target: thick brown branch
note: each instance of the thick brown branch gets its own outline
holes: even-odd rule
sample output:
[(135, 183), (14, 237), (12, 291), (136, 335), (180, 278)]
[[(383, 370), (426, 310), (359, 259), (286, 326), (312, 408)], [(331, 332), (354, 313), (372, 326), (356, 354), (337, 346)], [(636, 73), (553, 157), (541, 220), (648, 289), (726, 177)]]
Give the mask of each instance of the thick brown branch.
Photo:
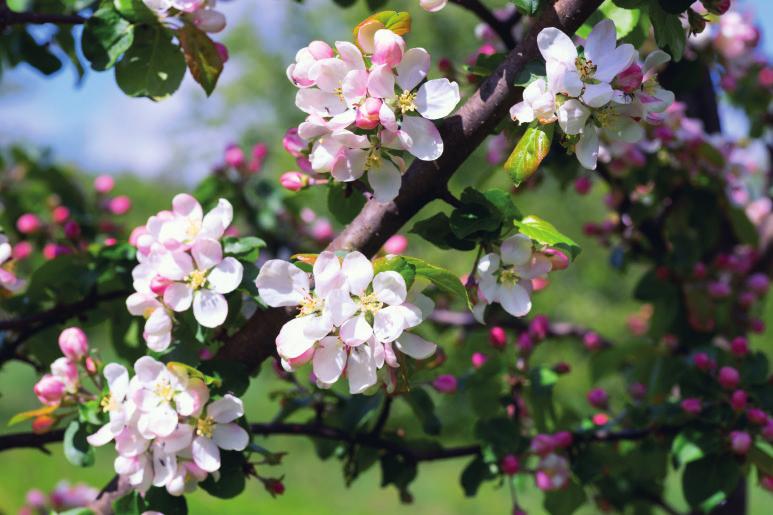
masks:
[(16, 448), (36, 448), (41, 450), (47, 452), (44, 446), (49, 443), (61, 442), (64, 434), (64, 430), (60, 429), (41, 434), (31, 433), (15, 433), (0, 435), (0, 452), (3, 451)]
[[(571, 34), (600, 6), (602, 0), (559, 0), (543, 9), (527, 36), (507, 57), (497, 69), (465, 103), (454, 116), (449, 118), (439, 127), (444, 143), (444, 154), (436, 161), (430, 162), (415, 160), (403, 177), (400, 195), (394, 201), (384, 204), (371, 199), (359, 214), (329, 246), (328, 250), (357, 249), (368, 255), (374, 255), (388, 238), (394, 234), (424, 206), (442, 195), (449, 179), (506, 115), (510, 107), (520, 99), (521, 89), (514, 85), (518, 75), (530, 61), (539, 57), (536, 39), (541, 28), (552, 26)], [(256, 313), (222, 348), (219, 357), (239, 361), (246, 364), (250, 370), (255, 371), (263, 361), (274, 353), (274, 338), (287, 318), (283, 309)]]

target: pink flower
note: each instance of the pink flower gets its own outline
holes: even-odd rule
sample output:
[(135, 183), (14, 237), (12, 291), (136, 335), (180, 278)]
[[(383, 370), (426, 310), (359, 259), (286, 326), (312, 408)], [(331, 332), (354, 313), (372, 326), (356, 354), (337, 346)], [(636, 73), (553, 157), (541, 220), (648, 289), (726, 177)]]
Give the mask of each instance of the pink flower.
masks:
[(731, 342), (731, 352), (738, 357), (742, 357), (748, 354), (749, 350), (749, 346), (747, 338), (740, 336), (735, 338)]
[(711, 297), (719, 299), (728, 297), (731, 293), (731, 288), (729, 284), (723, 281), (714, 281), (708, 284), (708, 292)]
[(225, 148), (224, 159), (226, 164), (231, 167), (235, 168), (239, 168), (243, 166), (245, 162), (245, 156), (243, 151), (238, 145), (234, 144), (230, 144)]
[(582, 175), (575, 180), (574, 184), (574, 188), (577, 193), (581, 195), (585, 195), (589, 193), (592, 187), (592, 182), (590, 178), (586, 175)]
[(297, 192), (309, 185), (309, 177), (306, 175), (299, 172), (289, 171), (291, 172), (285, 172), (280, 178), (280, 182), (281, 186), (290, 191)]
[(573, 442), (573, 436), (571, 432), (565, 431), (554, 433), (553, 440), (557, 448), (567, 448), (571, 446)]
[(72, 252), (70, 248), (64, 245), (53, 243), (47, 243), (44, 247), (42, 252), (45, 259), (52, 260), (60, 256), (68, 254)]
[(93, 184), (94, 188), (98, 193), (105, 194), (110, 192), (114, 188), (115, 184), (113, 177), (106, 175), (101, 175), (96, 177)]
[(129, 237), (129, 243), (133, 246), (137, 247), (139, 238), (143, 235), (148, 233), (146, 227), (144, 225), (133, 228)]
[(731, 407), (737, 412), (743, 411), (746, 407), (748, 399), (748, 394), (743, 390), (737, 390), (732, 393), (730, 400)]
[(533, 341), (531, 337), (527, 332), (524, 332), (519, 334), (516, 340), (516, 345), (520, 353), (525, 355), (530, 353), (533, 349), (534, 345)]
[(540, 461), (538, 465), (538, 469), (535, 475), (535, 481), (538, 488), (544, 491), (550, 491), (559, 490), (565, 487), (568, 483), (570, 475), (569, 464), (565, 458), (556, 454), (549, 454)]
[(472, 365), (476, 370), (484, 365), (488, 358), (484, 353), (476, 352), (472, 354), (471, 361)]
[(601, 349), (603, 344), (601, 337), (596, 333), (592, 331), (584, 334), (583, 337), (583, 344), (587, 350), (592, 351), (596, 351)]
[(542, 251), (542, 254), (546, 255), (550, 259), (551, 265), (551, 271), (555, 271), (567, 269), (570, 263), (569, 258), (563, 251), (557, 249), (551, 248), (547, 248)]
[(684, 412), (690, 415), (697, 415), (701, 412), (702, 408), (702, 403), (700, 399), (696, 398), (688, 398), (681, 401), (680, 406)]
[(64, 226), (64, 231), (65, 237), (71, 240), (76, 240), (80, 237), (81, 233), (81, 229), (78, 223), (73, 220), (68, 220)]
[(258, 172), (262, 169), (264, 161), (268, 153), (268, 148), (266, 144), (262, 143), (258, 143), (253, 146), (252, 151), (252, 161), (250, 164), (250, 171), (254, 173)]
[(760, 334), (765, 332), (765, 325), (764, 321), (758, 318), (752, 318), (749, 322), (749, 330), (755, 333)]
[(31, 243), (27, 241), (21, 241), (14, 245), (12, 251), (12, 256), (16, 261), (25, 259), (31, 255), (33, 249)]
[(716, 367), (716, 363), (707, 353), (703, 352), (699, 352), (694, 355), (692, 359), (695, 366), (700, 370), (705, 372), (711, 370)]
[(765, 274), (761, 273), (757, 273), (750, 275), (746, 282), (747, 287), (756, 293), (762, 295), (766, 293), (769, 287), (769, 279)]
[(298, 129), (294, 127), (289, 129), (288, 129), (283, 138), (283, 145), (285, 150), (293, 156), (297, 158), (303, 156), (303, 151), (307, 149), (309, 143), (298, 135)]
[(535, 340), (539, 341), (544, 339), (547, 337), (549, 330), (549, 321), (546, 315), (536, 315), (529, 325), (529, 333)]
[(32, 431), (37, 434), (42, 434), (47, 432), (57, 421), (54, 417), (47, 415), (41, 415), (34, 418), (32, 425)]
[(30, 213), (25, 213), (20, 216), (16, 222), (16, 226), (19, 232), (23, 234), (32, 234), (40, 230), (42, 226), (40, 219), (37, 215)]
[(730, 442), (732, 451), (737, 454), (743, 455), (747, 454), (751, 446), (752, 440), (751, 436), (747, 432), (743, 431), (734, 431), (730, 433)]
[(505, 347), (507, 343), (507, 336), (505, 331), (503, 327), (497, 326), (493, 326), (489, 331), (489, 341), (493, 347), (497, 349), (501, 349)]
[(747, 417), (751, 423), (758, 425), (765, 425), (768, 419), (767, 414), (762, 410), (758, 408), (750, 408), (747, 412)]
[(587, 399), (590, 404), (594, 407), (600, 409), (606, 409), (608, 405), (609, 400), (608, 393), (604, 389), (600, 388), (593, 388), (587, 395)]
[(52, 214), (52, 219), (55, 223), (60, 224), (64, 223), (70, 216), (70, 212), (68, 208), (64, 206), (58, 206), (53, 209)]
[(520, 468), (520, 464), (518, 459), (515, 455), (507, 454), (501, 459), (500, 464), (500, 470), (505, 474), (510, 476), (514, 475), (519, 472)]
[(319, 242), (326, 242), (331, 240), (335, 234), (332, 225), (329, 220), (325, 219), (317, 219), (312, 227), (311, 234), (314, 239)]
[(73, 361), (77, 361), (88, 354), (89, 347), (87, 337), (83, 330), (77, 327), (71, 327), (63, 330), (59, 335), (58, 342), (60, 348), (64, 356)]
[(532, 438), (530, 446), (531, 452), (540, 456), (545, 456), (553, 452), (556, 447), (556, 440), (551, 435), (543, 434), (538, 434)]
[(724, 366), (719, 371), (718, 380), (722, 387), (726, 389), (734, 389), (739, 385), (740, 377), (738, 372), (734, 367)]
[(33, 386), (33, 391), (40, 401), (41, 403), (52, 406), (60, 403), (66, 391), (66, 387), (63, 381), (51, 374), (46, 374)]
[(114, 198), (110, 200), (108, 205), (108, 209), (112, 214), (120, 216), (125, 214), (131, 209), (132, 205), (131, 199), (127, 195), (122, 195)]
[(358, 107), (355, 120), (355, 124), (358, 128), (367, 130), (376, 128), (380, 123), (379, 114), (380, 110), (383, 103), (381, 99), (372, 97), (368, 97), (363, 104)]
[(766, 490), (773, 492), (773, 476), (769, 475), (763, 475), (761, 479), (760, 480), (760, 485)]
[(758, 78), (758, 82), (761, 87), (765, 88), (769, 88), (773, 87), (773, 67), (765, 66), (759, 71)]
[(389, 68), (395, 68), (402, 60), (405, 49), (405, 43), (402, 37), (387, 29), (381, 29), (375, 32), (374, 39), (374, 50), (371, 59), (374, 64), (387, 66)]
[(406, 250), (408, 245), (408, 241), (406, 237), (399, 234), (395, 234), (388, 239), (384, 244), (383, 249), (388, 254), (393, 254), (397, 255), (402, 254)]
[(458, 381), (456, 377), (450, 374), (445, 374), (437, 377), (432, 383), (433, 388), (440, 393), (449, 394), (456, 393), (458, 386)]

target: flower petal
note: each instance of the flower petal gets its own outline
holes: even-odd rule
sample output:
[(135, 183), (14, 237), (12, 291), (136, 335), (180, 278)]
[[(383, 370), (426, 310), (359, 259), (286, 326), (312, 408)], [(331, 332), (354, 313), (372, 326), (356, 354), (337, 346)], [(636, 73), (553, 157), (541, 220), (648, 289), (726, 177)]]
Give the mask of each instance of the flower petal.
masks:
[(276, 339), (277, 350), (280, 356), (286, 359), (293, 359), (299, 357), (314, 345), (315, 340), (305, 337), (304, 330), (308, 322), (307, 317), (300, 318), (296, 318), (284, 324), (279, 334)]
[(308, 274), (296, 266), (286, 261), (280, 260), (268, 260), (261, 268), (255, 282), (262, 300), (272, 307), (296, 306), (300, 304), (308, 293), (310, 288), (310, 282)]
[(401, 186), (402, 178), (401, 173), (393, 163), (387, 159), (382, 158), (377, 166), (371, 168), (368, 172), (368, 181), (373, 189), (375, 201), (382, 203), (388, 203), (397, 197)]
[(426, 81), (419, 89), (416, 96), (415, 101), (417, 111), (425, 118), (433, 120), (443, 118), (447, 116), (453, 111), (460, 100), (459, 85), (455, 82), (451, 82), (445, 78)]
[(197, 269), (203, 271), (208, 270), (221, 262), (223, 258), (222, 253), (222, 248), (220, 242), (216, 240), (208, 238), (199, 238), (193, 245), (191, 250)]
[(207, 277), (207, 281), (210, 288), (217, 293), (224, 294), (234, 291), (241, 283), (243, 275), (243, 265), (236, 259), (232, 257), (226, 257), (218, 264), (213, 268)]
[(502, 262), (509, 265), (523, 265), (530, 261), (532, 256), (532, 239), (523, 234), (519, 233), (508, 238), (503, 241), (500, 250)]
[(430, 55), (424, 48), (411, 48), (403, 54), (403, 59), (397, 67), (397, 82), (400, 88), (406, 91), (411, 91), (427, 76), (430, 66)]
[(402, 121), (401, 130), (406, 133), (411, 139), (411, 144), (408, 150), (414, 156), (422, 160), (428, 161), (432, 161), (438, 158), (442, 155), (444, 146), (439, 131), (432, 121), (426, 119), (418, 116), (405, 116)]
[(229, 201), (221, 198), (216, 206), (205, 215), (202, 221), (202, 226), (199, 235), (201, 237), (211, 238), (217, 240), (222, 237), (225, 231), (230, 225), (233, 219), (233, 207)]
[(340, 287), (344, 284), (345, 279), (341, 273), (341, 264), (338, 257), (334, 252), (328, 251), (323, 251), (317, 258), (313, 266), (313, 270), (315, 293), (320, 297), (326, 297), (331, 291)]
[(577, 56), (577, 50), (574, 44), (568, 36), (557, 28), (550, 27), (542, 29), (538, 35), (537, 40), (539, 50), (543, 57), (547, 61), (556, 61), (574, 66), (574, 62)]
[(514, 316), (519, 317), (525, 316), (531, 309), (531, 299), (528, 291), (519, 284), (511, 284), (513, 285), (502, 284), (499, 290), (499, 301), (505, 311)]
[(185, 311), (190, 308), (193, 298), (193, 291), (188, 284), (177, 282), (169, 285), (164, 292), (164, 302), (173, 310), (179, 312)]
[(433, 355), (436, 351), (437, 345), (411, 333), (405, 332), (400, 337), (394, 344), (396, 348), (405, 354), (415, 359), (425, 359)]
[(193, 313), (198, 323), (205, 327), (212, 328), (220, 326), (225, 322), (228, 312), (228, 305), (223, 295), (207, 289), (201, 289), (194, 294), (193, 305)]
[(402, 306), (389, 306), (380, 310), (374, 315), (373, 334), (378, 342), (390, 342), (400, 337), (405, 327), (405, 323)]
[(373, 330), (371, 326), (368, 322), (364, 314), (361, 314), (355, 318), (351, 318), (341, 325), (340, 332), (340, 336), (344, 343), (352, 347), (360, 345), (369, 339), (370, 339), (373, 334)]
[(588, 37), (584, 46), (585, 57), (597, 64), (606, 59), (615, 50), (617, 37), (614, 23), (609, 19), (604, 19), (596, 24), (592, 29)]
[(231, 394), (226, 394), (221, 398), (210, 403), (207, 407), (207, 415), (212, 417), (214, 421), (220, 424), (229, 423), (243, 416), (244, 410), (243, 402), (237, 397)]
[(329, 385), (335, 383), (340, 377), (346, 365), (347, 359), (347, 355), (346, 350), (340, 340), (336, 337), (325, 337), (319, 343), (319, 347), (315, 350), (313, 358), (313, 371), (318, 380), (325, 384)]
[(198, 436), (193, 441), (191, 449), (193, 459), (197, 466), (208, 472), (216, 472), (220, 467), (221, 461), (220, 456), (220, 452), (216, 444), (211, 440), (202, 436)]
[(614, 95), (614, 91), (608, 83), (602, 82), (597, 84), (587, 84), (582, 95), (582, 101), (588, 106), (594, 108), (599, 108), (605, 105), (611, 101)]
[(349, 389), (351, 394), (356, 394), (361, 393), (371, 386), (375, 384), (377, 380), (377, 373), (376, 364), (373, 357), (373, 351), (370, 345), (361, 345), (351, 349), (346, 369), (349, 382)]
[(578, 160), (582, 166), (588, 169), (594, 170), (596, 167), (599, 149), (599, 140), (597, 130), (594, 125), (588, 124), (582, 133), (576, 146), (575, 151)]
[(407, 290), (405, 280), (398, 272), (392, 271), (385, 271), (376, 275), (373, 280), (373, 290), (378, 300), (389, 305), (394, 305), (403, 303), (407, 295)]
[(227, 450), (240, 451), (245, 449), (249, 442), (249, 435), (242, 427), (234, 423), (217, 424), (214, 429), (212, 438), (216, 445), (222, 449)]
[(372, 68), (368, 77), (367, 88), (371, 96), (378, 98), (383, 98), (388, 99), (395, 96), (395, 89), (394, 91), (395, 79), (393, 72), (392, 74), (391, 68), (385, 65), (377, 65)]
[(359, 296), (363, 295), (373, 278), (373, 267), (370, 261), (365, 255), (358, 251), (347, 253), (343, 260), (341, 270), (349, 287), (349, 291), (353, 294)]

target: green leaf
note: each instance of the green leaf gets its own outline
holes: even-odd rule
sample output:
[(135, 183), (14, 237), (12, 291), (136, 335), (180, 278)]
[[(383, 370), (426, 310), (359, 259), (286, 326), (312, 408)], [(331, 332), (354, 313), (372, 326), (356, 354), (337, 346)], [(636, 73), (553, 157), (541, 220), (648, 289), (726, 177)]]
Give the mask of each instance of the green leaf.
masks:
[(170, 32), (159, 26), (153, 26), (141, 25), (134, 28), (134, 40), (132, 45), (115, 68), (116, 80), (120, 88), (129, 96), (139, 96), (160, 99), (170, 95), (178, 89), (185, 72), (185, 60), (179, 48), (173, 44)]
[(463, 192), (460, 199), (461, 205), (452, 212), (450, 219), (450, 226), (455, 236), (461, 239), (472, 239), (478, 241), (489, 241), (498, 240), (503, 226), (510, 227), (513, 219), (521, 215), (513, 203), (509, 194), (501, 189), (493, 189), (484, 193), (472, 188), (466, 188)]
[(504, 165), (505, 169), (516, 186), (533, 175), (549, 151), (555, 129), (555, 124), (543, 125), (536, 121), (531, 123), (522, 136)]
[(759, 443), (750, 449), (748, 456), (750, 461), (763, 473), (770, 476), (773, 476), (773, 455), (769, 454), (765, 451), (760, 443)]
[(51, 406), (44, 406), (31, 410), (18, 413), (12, 416), (8, 422), (7, 426), (12, 426), (27, 420), (40, 416), (44, 415), (48, 415), (54, 412), (60, 406), (56, 405)]
[(535, 60), (527, 63), (524, 67), (518, 74), (514, 82), (515, 86), (525, 87), (538, 78), (544, 78), (546, 75), (546, 68), (544, 60)]
[(442, 249), (473, 250), (476, 245), (474, 242), (465, 240), (457, 237), (451, 230), (449, 217), (443, 213), (438, 213), (429, 218), (416, 222), (410, 232), (420, 235), (425, 240)]
[(145, 495), (144, 500), (146, 504), (145, 510), (153, 511), (161, 513), (165, 515), (187, 515), (188, 511), (187, 503), (184, 496), (173, 496), (167, 492), (166, 488), (152, 487)]
[(223, 252), (227, 255), (235, 256), (246, 261), (255, 261), (259, 256), (260, 249), (266, 246), (265, 242), (260, 238), (252, 236), (238, 238), (234, 237), (227, 237), (223, 238)]
[(640, 18), (640, 12), (638, 9), (624, 8), (618, 5), (612, 0), (605, 0), (596, 12), (595, 11), (577, 31), (576, 34), (583, 38), (587, 38), (594, 26), (600, 21), (604, 19), (609, 19), (613, 21), (616, 29), (616, 34), (618, 39), (626, 36), (636, 28)]
[(485, 463), (482, 456), (477, 456), (463, 469), (460, 480), (466, 497), (474, 497), (484, 480), (491, 479), (493, 475), (488, 464)]
[(759, 239), (759, 234), (754, 224), (753, 224), (744, 210), (735, 206), (730, 205), (726, 208), (728, 217), (736, 237), (740, 243), (752, 246), (757, 246)]
[(215, 383), (219, 380), (219, 385), (214, 384), (210, 387), (210, 391), (215, 394), (222, 395), (230, 393), (238, 397), (242, 396), (249, 386), (249, 375), (245, 365), (240, 362), (218, 359), (214, 359), (203, 362), (198, 368), (201, 373), (215, 379)]
[(580, 485), (572, 480), (567, 487), (561, 490), (548, 492), (545, 494), (544, 507), (551, 515), (570, 515), (576, 511), (579, 507), (585, 503), (586, 497), (584, 490)]
[(573, 260), (578, 256), (582, 249), (571, 239), (557, 230), (552, 224), (534, 215), (529, 215), (520, 220), (515, 220), (514, 223), (520, 232), (541, 244), (560, 248), (569, 252)]
[(213, 496), (222, 499), (230, 499), (240, 494), (244, 489), (246, 485), (245, 472), (246, 459), (241, 452), (233, 451), (221, 451), (221, 467), (219, 470), (219, 477), (216, 481), (214, 477), (211, 473), (199, 486)]
[(158, 19), (156, 15), (146, 6), (142, 0), (114, 0), (114, 8), (126, 19), (133, 22), (156, 22)]
[(186, 23), (176, 32), (189, 70), (194, 78), (202, 87), (208, 96), (213, 92), (223, 68), (223, 62), (215, 45), (208, 35), (190, 23)]
[(380, 458), (380, 462), (382, 475), (381, 486), (385, 487), (393, 483), (400, 493), (402, 499), (406, 499), (411, 498), (407, 488), (417, 475), (417, 465), (416, 461), (412, 460), (401, 454), (386, 454)]
[(729, 455), (714, 455), (705, 456), (697, 460), (689, 462), (685, 467), (682, 479), (682, 486), (685, 498), (690, 506), (695, 507), (699, 506), (719, 493), (728, 494), (734, 489), (740, 478), (740, 469), (734, 458)]
[(365, 197), (357, 191), (346, 185), (341, 183), (331, 183), (328, 188), (327, 205), (330, 212), (338, 222), (345, 225), (351, 222), (359, 214), (365, 203)]
[(539, 9), (542, 0), (515, 0), (514, 2), (519, 11), (524, 14), (532, 16), (532, 15), (536, 14)]
[(113, 509), (114, 513), (124, 515), (139, 515), (145, 511), (145, 503), (139, 493), (134, 491), (122, 497), (113, 502)]
[(471, 305), (467, 292), (461, 281), (456, 275), (445, 269), (428, 263), (420, 259), (412, 257), (403, 257), (407, 262), (415, 267), (416, 274), (430, 280), (434, 285), (440, 289), (465, 301), (469, 307)]
[(94, 464), (95, 458), (93, 449), (88, 443), (86, 439), (88, 434), (84, 426), (77, 420), (73, 420), (68, 426), (65, 431), (63, 440), (64, 452), (66, 459), (74, 465), (82, 467), (90, 466)]
[(27, 31), (22, 31), (20, 37), (20, 42), (19, 49), (24, 60), (29, 64), (45, 75), (50, 75), (61, 69), (62, 64), (58, 57), (51, 52), (46, 44), (39, 44)]
[(664, 11), (658, 3), (654, 2), (650, 2), (649, 11), (650, 19), (652, 23), (656, 42), (659, 47), (670, 54), (674, 61), (680, 61), (686, 44), (686, 30), (684, 29), (678, 16)]
[(103, 3), (100, 7), (85, 23), (81, 42), (84, 55), (89, 61), (93, 70), (105, 70), (113, 67), (118, 60), (132, 45), (134, 38), (134, 28), (128, 21), (119, 14), (111, 4)]
[(441, 423), (435, 412), (435, 405), (430, 396), (424, 388), (416, 387), (411, 390), (407, 395), (401, 397), (408, 403), (417, 419), (420, 421), (423, 430), (426, 434), (434, 436), (439, 435), (441, 430)]

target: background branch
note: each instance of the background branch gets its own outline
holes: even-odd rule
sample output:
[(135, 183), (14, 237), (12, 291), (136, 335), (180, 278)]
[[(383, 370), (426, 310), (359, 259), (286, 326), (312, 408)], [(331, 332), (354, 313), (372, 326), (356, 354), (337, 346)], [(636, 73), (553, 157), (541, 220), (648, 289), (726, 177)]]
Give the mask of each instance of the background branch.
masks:
[(512, 33), (512, 29), (520, 17), (516, 15), (507, 20), (501, 20), (490, 10), (478, 0), (449, 0), (453, 3), (472, 12), (483, 22), (494, 30), (507, 48), (511, 49), (515, 47), (516, 43)]

